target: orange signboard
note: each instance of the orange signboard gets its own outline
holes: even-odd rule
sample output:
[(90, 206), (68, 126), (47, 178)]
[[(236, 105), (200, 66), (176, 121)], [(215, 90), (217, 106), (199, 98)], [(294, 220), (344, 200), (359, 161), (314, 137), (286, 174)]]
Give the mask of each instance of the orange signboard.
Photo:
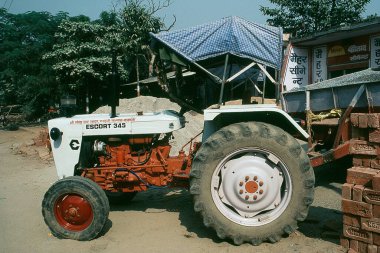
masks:
[(363, 36), (365, 37), (352, 38), (345, 40), (332, 43), (328, 45), (327, 62), (328, 66), (335, 65), (364, 62), (368, 62), (370, 58), (369, 43), (369, 36)]

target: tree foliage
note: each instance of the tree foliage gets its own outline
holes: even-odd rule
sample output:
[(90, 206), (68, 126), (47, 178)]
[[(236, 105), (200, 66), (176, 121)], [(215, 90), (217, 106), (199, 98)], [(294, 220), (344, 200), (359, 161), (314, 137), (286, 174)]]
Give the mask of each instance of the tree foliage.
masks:
[[(127, 66), (129, 67), (129, 71), (132, 75), (134, 80), (136, 80), (136, 72), (132, 70), (136, 69), (137, 59), (140, 64), (138, 67), (143, 78), (149, 76), (149, 64), (153, 56), (149, 46), (150, 42), (149, 32), (157, 33), (165, 29), (165, 25), (162, 19), (156, 16), (156, 13), (163, 8), (167, 7), (171, 4), (171, 0), (160, 1), (128, 0), (124, 0), (125, 5), (122, 9), (119, 14), (121, 22), (121, 27), (122, 37), (125, 42), (123, 49), (127, 56)], [(175, 22), (175, 16), (174, 20), (168, 29), (172, 27)]]
[(277, 7), (273, 8), (260, 6), (260, 9), (263, 14), (269, 16), (268, 23), (275, 26), (283, 26), (284, 32), (292, 34), (299, 37), (308, 35), (317, 32), (325, 30), (343, 23), (354, 23), (362, 21), (363, 17), (361, 16), (370, 0), (268, 0)]
[(55, 80), (50, 67), (41, 60), (43, 53), (51, 49), (54, 42), (54, 34), (58, 25), (63, 19), (67, 18), (67, 14), (62, 12), (54, 16), (46, 12), (29, 12), (22, 14), (13, 14), (9, 13), (4, 9), (0, 9), (0, 101), (4, 104), (19, 104), (24, 105), (24, 110), (28, 116), (32, 116), (47, 108), (49, 98), (57, 84)]
[(152, 55), (149, 49), (150, 40), (148, 32), (160, 32), (164, 27), (163, 20), (156, 16), (156, 12), (170, 4), (170, 0), (157, 1), (149, 0), (124, 0), (124, 4), (121, 10), (101, 13), (98, 20), (92, 21), (84, 15), (69, 17), (67, 13), (61, 12), (56, 15), (52, 15), (47, 12), (29, 12), (22, 14), (11, 14), (4, 9), (0, 9), (0, 104), (21, 104), (30, 117), (37, 117), (46, 111), (49, 104), (57, 102), (62, 95), (69, 93), (77, 95), (77, 99), (83, 107), (86, 94), (90, 95), (90, 99), (95, 102), (92, 106), (97, 106), (101, 102), (100, 97), (106, 100), (107, 86), (110, 81), (112, 52), (117, 52), (118, 69), (122, 82), (132, 81), (136, 80), (136, 58), (140, 62), (139, 66), (142, 79), (148, 75), (148, 66)]
[[(107, 85), (110, 81), (111, 73), (112, 50), (116, 49), (121, 40), (119, 29), (116, 19), (112, 18), (113, 14), (104, 12), (101, 16), (104, 20), (101, 19), (93, 22), (86, 20), (75, 21), (69, 20), (65, 20), (59, 25), (55, 36), (56, 42), (52, 50), (44, 55), (44, 59), (51, 63), (59, 82), (62, 93), (71, 93), (77, 95), (81, 107), (84, 107), (85, 101), (85, 96), (89, 95), (92, 99), (92, 105), (97, 106), (105, 96)], [(120, 76), (124, 82), (127, 78), (127, 73), (123, 67), (124, 57), (120, 56), (118, 58)]]

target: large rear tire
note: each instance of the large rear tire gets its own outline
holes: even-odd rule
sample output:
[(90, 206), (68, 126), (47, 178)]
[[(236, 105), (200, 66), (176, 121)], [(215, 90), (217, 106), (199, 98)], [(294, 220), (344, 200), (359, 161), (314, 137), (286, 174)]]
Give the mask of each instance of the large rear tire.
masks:
[(45, 194), (42, 204), (42, 212), (45, 222), (50, 229), (53, 235), (60, 238), (72, 239), (82, 241), (92, 240), (101, 232), (108, 218), (109, 210), (109, 204), (105, 193), (97, 184), (89, 179), (77, 176), (62, 179), (58, 181), (51, 186)]
[(315, 178), (308, 157), (297, 141), (287, 133), (278, 127), (268, 124), (256, 122), (247, 122), (229, 125), (221, 129), (208, 138), (198, 151), (193, 161), (190, 184), (190, 191), (194, 199), (194, 209), (202, 215), (204, 224), (208, 227), (212, 227), (220, 238), (230, 238), (238, 245), (247, 242), (257, 245), (264, 241), (277, 242), (283, 235), (292, 233), (297, 227), (297, 222), (305, 219), (313, 199)]

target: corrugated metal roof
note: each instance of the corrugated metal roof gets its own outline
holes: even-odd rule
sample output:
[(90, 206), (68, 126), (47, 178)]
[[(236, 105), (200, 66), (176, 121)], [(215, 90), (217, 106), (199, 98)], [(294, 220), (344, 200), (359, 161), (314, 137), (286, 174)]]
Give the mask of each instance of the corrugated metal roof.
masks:
[(349, 74), (335, 78), (327, 80), (317, 83), (298, 88), (293, 89), (289, 91), (283, 92), (285, 94), (289, 93), (293, 93), (303, 91), (322, 89), (338, 87), (358, 84), (373, 83), (380, 83), (380, 70), (367, 69), (365, 70)]

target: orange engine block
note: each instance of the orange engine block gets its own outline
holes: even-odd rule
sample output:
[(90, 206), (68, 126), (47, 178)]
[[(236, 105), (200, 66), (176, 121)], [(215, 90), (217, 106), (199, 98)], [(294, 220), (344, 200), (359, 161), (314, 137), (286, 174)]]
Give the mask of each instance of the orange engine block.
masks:
[(177, 156), (169, 156), (171, 147), (168, 141), (169, 137), (158, 141), (154, 136), (142, 136), (124, 139), (118, 138), (109, 138), (106, 140), (95, 140), (91, 141), (91, 155), (86, 155), (93, 157), (93, 167), (82, 169), (82, 176), (86, 177), (94, 181), (105, 190), (113, 192), (130, 192), (143, 191), (150, 187), (159, 187), (174, 186), (187, 187), (191, 164), (191, 157), (193, 152), (198, 145), (195, 142), (194, 145), (190, 144), (190, 151), (188, 156), (181, 150)]

